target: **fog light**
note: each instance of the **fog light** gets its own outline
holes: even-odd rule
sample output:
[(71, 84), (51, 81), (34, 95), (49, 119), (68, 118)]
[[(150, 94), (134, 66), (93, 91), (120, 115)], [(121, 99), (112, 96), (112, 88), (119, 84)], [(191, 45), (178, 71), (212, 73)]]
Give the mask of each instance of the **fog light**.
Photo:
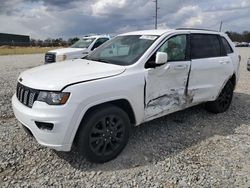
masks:
[(35, 121), (35, 123), (39, 129), (44, 130), (52, 130), (54, 126), (54, 124), (52, 123), (39, 122)]

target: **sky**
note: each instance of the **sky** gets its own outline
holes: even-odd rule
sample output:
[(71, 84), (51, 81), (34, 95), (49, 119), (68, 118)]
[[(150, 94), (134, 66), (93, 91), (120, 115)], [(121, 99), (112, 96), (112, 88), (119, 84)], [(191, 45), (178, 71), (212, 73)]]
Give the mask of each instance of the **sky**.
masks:
[[(131, 31), (147, 29), (154, 29), (154, 25), (155, 3), (151, 0), (0, 0), (0, 33), (11, 33), (28, 35), (36, 39), (57, 38), (61, 37), (65, 39), (77, 36), (82, 36), (88, 34), (117, 34)], [(223, 26), (222, 31), (232, 31), (241, 32), (246, 30), (250, 31), (250, 0), (158, 0), (158, 29), (164, 29), (186, 27), (204, 28), (218, 31), (221, 21), (223, 21)]]

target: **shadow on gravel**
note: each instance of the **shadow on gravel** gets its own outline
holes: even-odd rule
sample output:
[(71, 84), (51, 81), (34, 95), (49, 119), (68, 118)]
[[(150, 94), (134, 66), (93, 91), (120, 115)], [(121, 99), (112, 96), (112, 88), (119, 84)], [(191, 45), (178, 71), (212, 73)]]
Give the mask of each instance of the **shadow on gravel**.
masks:
[(73, 167), (82, 171), (109, 171), (125, 169), (154, 164), (172, 156), (215, 135), (220, 135), (224, 136), (232, 134), (237, 127), (250, 122), (250, 112), (248, 107), (250, 106), (250, 95), (243, 93), (235, 93), (232, 105), (228, 111), (224, 113), (215, 115), (207, 112), (203, 109), (202, 105), (188, 109), (163, 117), (133, 128), (130, 140), (124, 151), (114, 160), (104, 164), (93, 164), (88, 162), (73, 149), (73, 151), (68, 153), (56, 152), (57, 155), (65, 160)]

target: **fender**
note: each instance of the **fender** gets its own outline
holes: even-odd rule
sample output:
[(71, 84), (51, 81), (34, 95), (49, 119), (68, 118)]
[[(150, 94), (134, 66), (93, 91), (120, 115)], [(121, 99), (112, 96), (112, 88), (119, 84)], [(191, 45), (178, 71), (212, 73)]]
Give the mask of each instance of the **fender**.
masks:
[(82, 108), (74, 127), (72, 130), (70, 138), (69, 143), (73, 143), (73, 141), (83, 118), (88, 110), (93, 107), (106, 103), (107, 103), (118, 100), (124, 100), (128, 101), (128, 102), (132, 108), (133, 112), (135, 116), (136, 126), (138, 123), (138, 119), (139, 119), (134, 112), (133, 103), (131, 103), (131, 99), (130, 101), (126, 96), (117, 96), (115, 97), (107, 98), (97, 101), (90, 103)]

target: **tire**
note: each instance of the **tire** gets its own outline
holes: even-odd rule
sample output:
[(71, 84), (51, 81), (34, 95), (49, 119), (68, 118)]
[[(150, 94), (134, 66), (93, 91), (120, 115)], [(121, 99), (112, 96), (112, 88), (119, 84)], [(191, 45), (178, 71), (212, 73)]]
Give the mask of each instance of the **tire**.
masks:
[(233, 92), (234, 88), (232, 83), (230, 82), (232, 81), (228, 81), (227, 83), (222, 90), (220, 94), (216, 100), (211, 102), (207, 102), (205, 106), (206, 110), (210, 112), (215, 114), (225, 112), (230, 106), (233, 96)]
[(90, 112), (87, 116), (82, 122), (78, 131), (77, 138), (76, 143), (77, 141), (77, 147), (80, 153), (86, 157), (90, 162), (103, 163), (111, 160), (115, 158), (119, 155), (126, 145), (128, 141), (131, 126), (129, 117), (123, 110), (115, 106), (111, 105), (105, 105)]

